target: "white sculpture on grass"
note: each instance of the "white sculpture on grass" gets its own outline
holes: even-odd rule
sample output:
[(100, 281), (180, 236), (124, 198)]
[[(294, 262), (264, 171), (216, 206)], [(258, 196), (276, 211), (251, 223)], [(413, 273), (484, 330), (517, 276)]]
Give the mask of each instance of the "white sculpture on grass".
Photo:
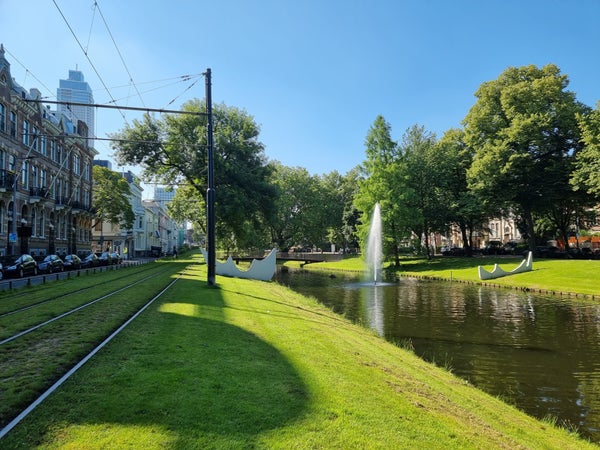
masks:
[[(215, 261), (215, 273), (218, 275), (241, 278), (268, 281), (272, 279), (276, 269), (276, 264), (277, 250), (273, 248), (268, 255), (261, 260), (253, 259), (249, 269), (245, 271), (240, 270), (235, 263), (230, 255), (225, 262)], [(208, 256), (205, 249), (201, 247), (201, 251), (206, 262), (208, 262)]]
[(526, 272), (532, 270), (532, 252), (530, 251), (527, 258), (522, 261), (518, 267), (509, 272), (505, 271), (498, 266), (498, 264), (495, 264), (493, 270), (489, 271), (485, 270), (482, 266), (478, 266), (479, 276), (480, 280), (486, 280), (493, 279), (513, 274)]

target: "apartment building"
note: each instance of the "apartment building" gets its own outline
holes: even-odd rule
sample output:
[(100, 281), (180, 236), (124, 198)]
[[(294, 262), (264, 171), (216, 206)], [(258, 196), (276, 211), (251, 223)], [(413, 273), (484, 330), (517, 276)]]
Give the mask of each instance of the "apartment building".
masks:
[(84, 120), (73, 120), (65, 115), (42, 104), (40, 92), (36, 89), (26, 90), (13, 80), (10, 70), (10, 63), (6, 60), (4, 48), (0, 43), (0, 256), (28, 253), (37, 256), (54, 253), (61, 254), (88, 253), (91, 245), (91, 228), (93, 216), (91, 207), (92, 179), (92, 161), (98, 152), (90, 145), (92, 141), (88, 126)]

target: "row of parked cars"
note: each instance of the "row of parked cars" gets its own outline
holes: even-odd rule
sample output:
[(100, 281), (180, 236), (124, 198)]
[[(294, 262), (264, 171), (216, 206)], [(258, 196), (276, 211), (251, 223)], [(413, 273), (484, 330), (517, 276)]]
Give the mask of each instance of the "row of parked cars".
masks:
[(46, 273), (50, 274), (67, 270), (75, 270), (106, 265), (120, 264), (122, 260), (121, 256), (115, 252), (104, 252), (102, 253), (91, 253), (82, 258), (75, 254), (66, 255), (63, 259), (56, 255), (48, 255), (39, 261), (29, 254), (24, 254), (17, 257), (11, 262), (4, 265), (0, 263), (0, 279), (4, 278), (15, 277), (21, 278), (27, 275), (37, 275), (40, 273)]

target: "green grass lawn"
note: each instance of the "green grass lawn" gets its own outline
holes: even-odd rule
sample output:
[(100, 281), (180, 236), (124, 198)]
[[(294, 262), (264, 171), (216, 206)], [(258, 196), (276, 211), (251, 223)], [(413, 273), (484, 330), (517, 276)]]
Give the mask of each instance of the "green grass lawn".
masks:
[(0, 442), (0, 448), (71, 448), (76, 449), (137, 448), (216, 449), (227, 448), (310, 449), (321, 448), (354, 449), (428, 449), (537, 448), (576, 449), (597, 448), (548, 422), (540, 422), (471, 386), (444, 370), (433, 366), (362, 327), (354, 325), (319, 304), (275, 283), (217, 277), (218, 287), (207, 287), (205, 265), (194, 264), (169, 292), (143, 314)]
[[(533, 258), (533, 271), (509, 276), (486, 281), (488, 284), (507, 287), (549, 291), (559, 293), (567, 293), (582, 294), (590, 296), (600, 296), (600, 284), (597, 280), (600, 273), (600, 260), (585, 260), (539, 259)], [(505, 270), (509, 271), (517, 267), (524, 258), (518, 257), (475, 257), (471, 258), (449, 257), (437, 257), (430, 260), (419, 258), (406, 258), (401, 260), (401, 267), (397, 269), (390, 265), (386, 265), (388, 271), (403, 276), (416, 276), (438, 278), (480, 283), (477, 269), (479, 265), (490, 271), (496, 262)], [(359, 256), (354, 256), (339, 262), (333, 262), (310, 264), (303, 267), (308, 270), (347, 270), (361, 271), (365, 270), (364, 260)]]

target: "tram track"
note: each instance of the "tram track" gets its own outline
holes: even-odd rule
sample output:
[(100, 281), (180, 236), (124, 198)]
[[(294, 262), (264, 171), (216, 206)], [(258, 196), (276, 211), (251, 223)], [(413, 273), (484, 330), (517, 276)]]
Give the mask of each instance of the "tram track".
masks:
[[(131, 284), (94, 299), (84, 304), (66, 311), (59, 315), (53, 318), (37, 324), (0, 341), (0, 346), (5, 344), (47, 325), (70, 315), (96, 303), (111, 297), (121, 292), (134, 287), (143, 282), (155, 276), (154, 274), (146, 277)], [(14, 312), (22, 312), (33, 307), (46, 302), (41, 302), (35, 305)]]
[[(19, 330), (0, 341), (0, 428), (0, 438), (15, 425), (15, 421), (28, 409), (40, 402), (71, 375), (144, 310), (167, 291), (182, 275), (183, 264), (169, 265), (158, 272), (150, 273), (133, 283), (116, 287), (81, 305), (66, 309), (54, 317)], [(4, 316), (5, 321), (12, 320), (19, 316)]]
[[(63, 316), (67, 312), (78, 308), (82, 305), (89, 303), (95, 298), (107, 296), (121, 288), (133, 285), (141, 280), (147, 280), (160, 275), (165, 270), (163, 266), (154, 266), (152, 270), (132, 273), (124, 277), (110, 277), (99, 283), (95, 283), (87, 288), (67, 291), (63, 294), (57, 293), (52, 294), (47, 297), (38, 297), (33, 304), (20, 306), (0, 316), (0, 342), (17, 333), (59, 316)], [(89, 293), (93, 292), (93, 298)]]
[[(108, 279), (103, 279), (99, 283), (90, 284), (68, 291), (62, 291), (57, 295), (52, 295), (48, 296), (46, 287), (42, 286), (36, 293), (29, 292), (20, 292), (5, 296), (4, 298), (0, 297), (0, 319), (6, 316), (18, 313), (55, 300), (59, 300), (65, 297), (94, 289), (107, 284), (130, 278), (138, 274), (156, 270), (156, 267), (152, 265), (144, 265), (132, 273), (127, 269), (123, 269), (127, 272), (117, 277)], [(25, 306), (21, 306), (20, 300), (25, 300)], [(17, 302), (15, 309), (9, 309), (14, 306)], [(85, 280), (91, 280), (91, 277)]]

